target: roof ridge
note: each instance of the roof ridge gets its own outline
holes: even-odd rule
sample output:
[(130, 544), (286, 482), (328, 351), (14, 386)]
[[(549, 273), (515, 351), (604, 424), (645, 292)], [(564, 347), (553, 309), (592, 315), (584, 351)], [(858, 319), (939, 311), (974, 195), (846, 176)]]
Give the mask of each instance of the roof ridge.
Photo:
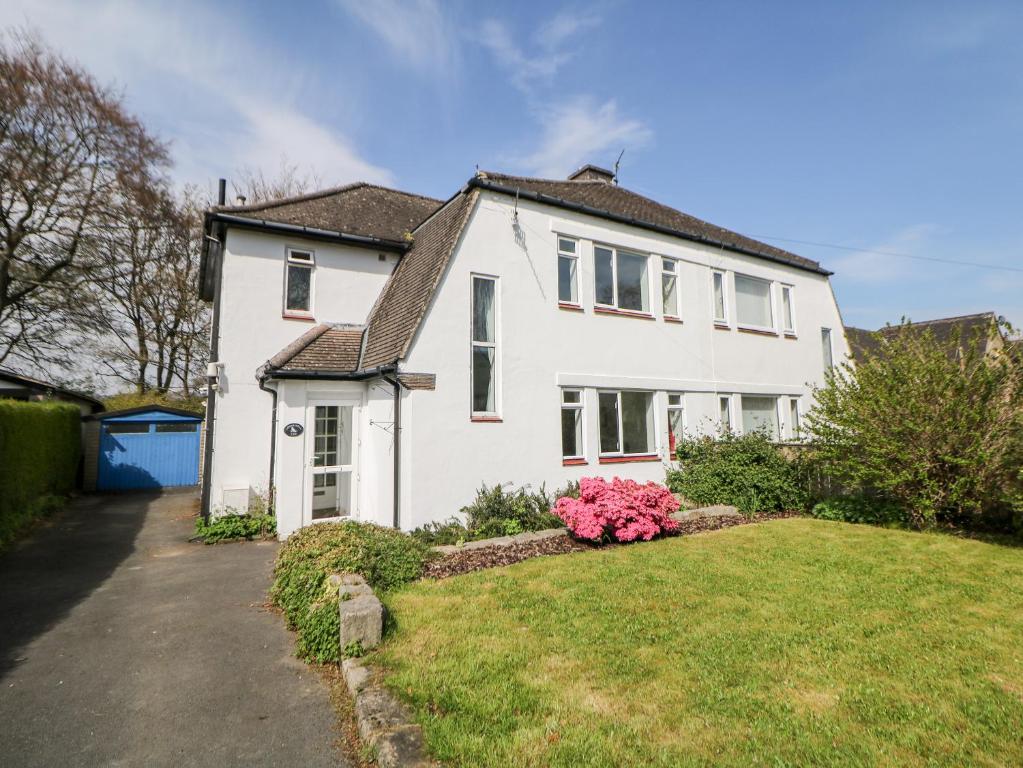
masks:
[(242, 205), (219, 205), (210, 207), (210, 211), (223, 212), (254, 212), (276, 207), (309, 201), (363, 188), (373, 188), (437, 203), (444, 202), (435, 198), (394, 188), (362, 181), (357, 181), (347, 184), (309, 192)]
[(995, 319), (997, 316), (994, 311), (985, 311), (982, 312), (956, 316), (919, 321), (910, 321), (907, 325), (927, 325), (937, 323), (958, 321), (977, 318), (986, 318)]

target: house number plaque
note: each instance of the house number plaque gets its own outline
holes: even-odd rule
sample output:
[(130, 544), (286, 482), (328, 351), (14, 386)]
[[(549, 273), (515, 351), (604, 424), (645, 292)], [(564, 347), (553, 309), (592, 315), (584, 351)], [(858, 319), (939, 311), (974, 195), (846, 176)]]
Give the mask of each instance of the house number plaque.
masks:
[(302, 434), (304, 430), (303, 425), (296, 423), (289, 423), (284, 428), (284, 433), (290, 437), (296, 437)]

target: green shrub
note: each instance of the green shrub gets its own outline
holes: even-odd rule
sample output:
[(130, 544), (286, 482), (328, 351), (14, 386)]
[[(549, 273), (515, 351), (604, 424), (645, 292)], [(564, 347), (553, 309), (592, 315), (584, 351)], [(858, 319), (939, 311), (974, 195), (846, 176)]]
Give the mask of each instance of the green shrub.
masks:
[(266, 514), (240, 515), (229, 514), (213, 518), (207, 522), (201, 517), (197, 518), (195, 526), (195, 534), (202, 537), (205, 544), (212, 544), (228, 540), (244, 539), (249, 540), (256, 538), (266, 539), (276, 536), (276, 520), (274, 516)]
[(846, 364), (829, 372), (825, 386), (815, 393), (816, 405), (804, 421), (823, 469), (848, 491), (889, 499), (907, 511), (911, 525), (924, 528), (938, 521), (982, 525), (1011, 519), (1012, 496), (1023, 491), (1019, 469), (1023, 462), (1023, 368), (1018, 355), (991, 353), (987, 337), (997, 332), (995, 325), (979, 335), (938, 340), (930, 330), (904, 326), (876, 335), (876, 349), (864, 351), (853, 366)]
[(726, 434), (717, 441), (708, 437), (681, 440), (676, 451), (680, 469), (668, 471), (667, 484), (672, 491), (683, 495), (686, 500), (700, 506), (719, 504), (733, 505), (745, 514), (805, 509), (807, 500), (797, 469), (761, 431), (742, 435)]
[(839, 497), (822, 501), (813, 506), (810, 514), (817, 519), (854, 523), (880, 525), (901, 525), (907, 522), (906, 512), (891, 502), (860, 495)]
[(462, 521), (453, 517), (443, 522), (431, 522), (412, 531), (411, 535), (417, 540), (426, 546), (453, 545), (461, 544), (472, 539), (470, 532)]
[(81, 417), (79, 408), (71, 404), (55, 402), (25, 402), (0, 400), (0, 548), (6, 546), (38, 516), (52, 512), (74, 488), (80, 457), (81, 435)]
[(344, 521), (309, 526), (293, 533), (282, 546), (276, 561), (271, 599), (284, 613), (289, 625), (298, 632), (297, 652), (300, 657), (320, 662), (340, 660), (338, 594), (326, 581), (331, 574), (353, 573), (362, 575), (375, 590), (386, 592), (420, 577), (427, 554), (425, 546), (403, 532), (366, 523)]

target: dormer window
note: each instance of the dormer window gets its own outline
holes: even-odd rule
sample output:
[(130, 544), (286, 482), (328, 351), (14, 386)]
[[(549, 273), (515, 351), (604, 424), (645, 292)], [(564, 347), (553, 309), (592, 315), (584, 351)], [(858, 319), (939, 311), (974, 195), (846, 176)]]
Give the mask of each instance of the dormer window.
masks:
[(311, 316), (313, 312), (312, 291), (313, 272), (315, 265), (314, 253), (308, 250), (288, 249), (285, 277), (285, 300), (284, 311), (286, 315)]

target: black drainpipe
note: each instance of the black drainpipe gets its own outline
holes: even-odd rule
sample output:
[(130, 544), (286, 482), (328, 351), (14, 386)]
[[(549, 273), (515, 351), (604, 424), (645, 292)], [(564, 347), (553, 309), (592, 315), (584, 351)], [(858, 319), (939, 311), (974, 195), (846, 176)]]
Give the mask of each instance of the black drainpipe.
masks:
[[(208, 522), (211, 512), (211, 489), (214, 431), (217, 393), (208, 383), (205, 444), (201, 496), (201, 514), (204, 520)], [(219, 328), (222, 274), (223, 246), (226, 239), (226, 227), (221, 225), (211, 228), (216, 241), (210, 248), (215, 251), (216, 257), (213, 261), (215, 276), (213, 310), (211, 323), (210, 362), (217, 362), (219, 350)], [(218, 205), (224, 205), (226, 201), (226, 179), (220, 179), (218, 186)]]
[(272, 398), (272, 408), (270, 424), (270, 447), (269, 464), (268, 487), (268, 504), (271, 512), (275, 513), (275, 473), (276, 431), (278, 407), (278, 394), (277, 390), (266, 386), (264, 377), (260, 376), (257, 379), (259, 388), (263, 391), (269, 393)]
[(394, 488), (393, 497), (393, 528), (400, 530), (401, 479), (401, 443), (400, 439), (401, 421), (401, 384), (397, 376), (393, 380), (386, 375), (381, 377), (394, 387), (394, 413), (393, 428), (394, 432), (393, 475), (393, 484)]

